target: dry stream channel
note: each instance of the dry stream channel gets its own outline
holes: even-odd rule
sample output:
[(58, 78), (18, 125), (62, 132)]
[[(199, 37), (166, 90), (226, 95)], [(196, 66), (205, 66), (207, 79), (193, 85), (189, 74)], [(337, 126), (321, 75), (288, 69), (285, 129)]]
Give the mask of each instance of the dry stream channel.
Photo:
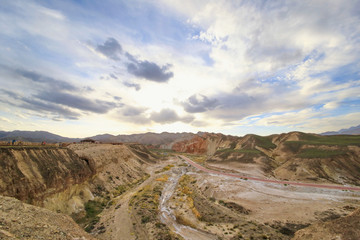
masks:
[(161, 221), (165, 224), (173, 231), (178, 234), (186, 240), (197, 239), (199, 240), (218, 239), (217, 237), (209, 233), (203, 232), (188, 226), (183, 225), (178, 223), (175, 216), (173, 211), (169, 205), (169, 201), (174, 193), (177, 186), (179, 180), (182, 175), (186, 174), (187, 170), (187, 167), (182, 167), (180, 168), (172, 169), (171, 176), (166, 183), (161, 195), (159, 209), (160, 207), (160, 217)]

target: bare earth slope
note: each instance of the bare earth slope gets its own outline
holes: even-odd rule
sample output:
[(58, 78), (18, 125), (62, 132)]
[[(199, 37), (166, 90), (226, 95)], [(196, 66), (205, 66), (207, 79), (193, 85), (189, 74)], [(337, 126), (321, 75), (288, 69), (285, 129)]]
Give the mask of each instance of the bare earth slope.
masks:
[(73, 144), (68, 147), (81, 157), (85, 159), (88, 159), (94, 162), (97, 173), (95, 177), (91, 182), (93, 192), (97, 191), (99, 187), (103, 188), (108, 191), (119, 185), (130, 183), (143, 177), (145, 173), (143, 168), (148, 164), (154, 162), (154, 158), (147, 149), (138, 144), (123, 145), (101, 144)]
[(264, 137), (251, 134), (241, 137), (226, 136), (221, 134), (211, 134), (207, 133), (195, 136), (191, 139), (174, 143), (172, 147), (173, 151), (195, 154), (203, 154), (208, 156), (206, 163), (209, 167), (221, 168), (236, 171), (250, 176), (267, 177), (273, 177), (284, 180), (346, 184), (356, 185), (360, 184), (360, 136), (342, 135), (344, 136), (324, 136), (313, 134), (309, 134), (298, 132), (291, 132), (278, 135), (273, 135)]
[(9, 240), (21, 239), (28, 240), (46, 239), (69, 240), (81, 239), (84, 240), (90, 240), (95, 239), (83, 230), (68, 216), (63, 214), (59, 214), (46, 209), (23, 203), (15, 198), (0, 196), (0, 239)]
[(358, 185), (360, 184), (360, 136), (322, 136), (311, 134), (307, 134), (295, 132), (279, 136), (273, 140), (277, 142), (277, 147), (272, 152), (272, 156), (280, 166), (273, 170), (275, 176), (280, 179), (285, 179), (298, 181), (323, 182), (327, 182)]
[(319, 222), (297, 232), (292, 240), (298, 240), (307, 239), (311, 240), (326, 239), (334, 239), (351, 240), (355, 240), (359, 239), (360, 235), (360, 209), (358, 209), (350, 215), (333, 220), (325, 222)]
[(58, 192), (63, 191), (71, 186), (85, 182), (93, 176), (95, 172), (93, 165), (90, 161), (79, 158), (74, 152), (66, 148), (44, 147), (18, 147), (10, 148), (4, 147), (0, 149), (0, 194), (14, 197), (20, 200), (32, 203), (37, 203), (41, 202), (47, 197)]

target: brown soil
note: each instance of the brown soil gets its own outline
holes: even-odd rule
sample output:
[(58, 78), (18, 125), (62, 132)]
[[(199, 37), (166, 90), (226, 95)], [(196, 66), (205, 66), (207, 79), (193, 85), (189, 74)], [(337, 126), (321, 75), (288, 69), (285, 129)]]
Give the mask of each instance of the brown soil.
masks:
[(72, 240), (77, 239), (90, 240), (95, 239), (83, 230), (67, 215), (55, 213), (46, 209), (23, 203), (13, 198), (0, 196), (0, 239), (8, 240), (23, 239), (29, 240), (46, 239)]
[(355, 240), (359, 239), (360, 233), (360, 209), (358, 209), (350, 215), (333, 220), (325, 222), (320, 222), (302, 230), (298, 231), (295, 235), (293, 239), (295, 240), (308, 239), (338, 239), (351, 240)]

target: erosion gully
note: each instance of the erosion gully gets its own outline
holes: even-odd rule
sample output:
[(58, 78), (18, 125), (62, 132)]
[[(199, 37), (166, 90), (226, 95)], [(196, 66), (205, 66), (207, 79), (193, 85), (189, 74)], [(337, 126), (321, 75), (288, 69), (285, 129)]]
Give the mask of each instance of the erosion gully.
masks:
[(165, 224), (173, 231), (182, 237), (186, 240), (198, 239), (199, 240), (214, 240), (219, 238), (209, 233), (198, 230), (191, 227), (180, 224), (176, 221), (176, 218), (173, 211), (170, 207), (169, 201), (174, 193), (179, 180), (182, 175), (186, 174), (187, 170), (187, 167), (182, 167), (180, 168), (173, 168), (171, 171), (171, 176), (166, 183), (161, 195), (159, 209), (160, 207), (160, 220)]

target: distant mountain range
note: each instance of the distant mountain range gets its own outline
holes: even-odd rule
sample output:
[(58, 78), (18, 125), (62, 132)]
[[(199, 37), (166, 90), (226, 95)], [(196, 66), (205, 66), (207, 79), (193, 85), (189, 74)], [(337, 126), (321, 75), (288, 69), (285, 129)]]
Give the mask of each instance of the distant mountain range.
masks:
[(338, 131), (331, 131), (323, 133), (320, 134), (323, 135), (360, 135), (360, 125), (352, 127), (351, 127), (347, 129), (342, 129)]
[(16, 130), (17, 131), (6, 132), (4, 131), (0, 131), (0, 141), (10, 141), (15, 140), (19, 141), (32, 142), (43, 142), (43, 141), (51, 143), (62, 142), (77, 142), (81, 140), (80, 138), (70, 138), (64, 137), (44, 131), (20, 131)]
[[(141, 144), (150, 145), (162, 145), (190, 139), (197, 135), (201, 136), (201, 135), (205, 134), (200, 132), (198, 134), (190, 133), (170, 133), (166, 132), (160, 133), (154, 133), (148, 132), (148, 133), (125, 135), (117, 135), (105, 134), (88, 137), (94, 140), (102, 142), (136, 142)], [(78, 142), (85, 138), (69, 138), (58, 135), (45, 131), (17, 131), (5, 132), (7, 131), (0, 131), (0, 141), (10, 141), (15, 140), (19, 141), (36, 142), (41, 142), (43, 141), (51, 143), (60, 142)], [(338, 131), (332, 131), (321, 133), (321, 135), (360, 135), (360, 125), (346, 129), (342, 129)]]
[(160, 133), (153, 133), (150, 132), (141, 134), (123, 135), (118, 135), (116, 136), (108, 134), (98, 135), (91, 137), (90, 138), (97, 141), (104, 142), (136, 142), (141, 144), (150, 145), (160, 145), (173, 142), (175, 141), (179, 141), (189, 139), (195, 136), (197, 134), (191, 133), (170, 133), (166, 132)]
[[(135, 142), (147, 145), (151, 144), (154, 145), (159, 145), (178, 141), (187, 139), (191, 138), (196, 134), (190, 133), (172, 133), (164, 132), (159, 134), (157, 133), (131, 134), (133, 135), (117, 135), (105, 134), (93, 136), (88, 138), (98, 141), (103, 142)], [(49, 143), (64, 142), (78, 142), (85, 138), (70, 138), (64, 137), (44, 131), (17, 131), (5, 132), (7, 131), (0, 131), (0, 141), (11, 141), (13, 140), (29, 142), (40, 142), (44, 141)]]

